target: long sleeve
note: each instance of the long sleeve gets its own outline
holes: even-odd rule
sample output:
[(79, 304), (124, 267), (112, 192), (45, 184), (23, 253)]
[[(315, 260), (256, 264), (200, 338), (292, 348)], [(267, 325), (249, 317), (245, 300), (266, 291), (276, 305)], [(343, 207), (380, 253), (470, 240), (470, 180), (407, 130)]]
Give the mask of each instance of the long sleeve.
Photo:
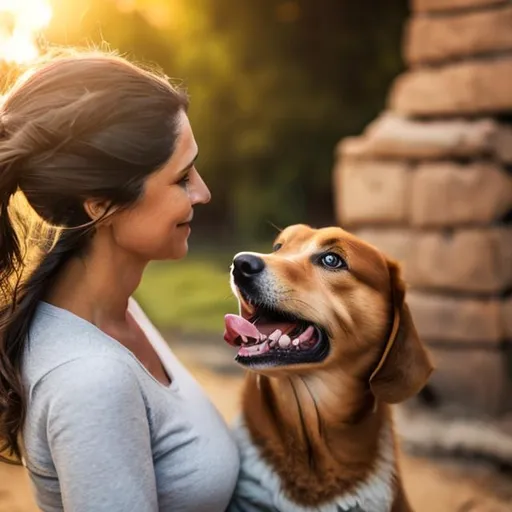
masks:
[(133, 371), (123, 362), (111, 357), (90, 356), (72, 360), (54, 369), (38, 382), (32, 397), (32, 407), (37, 407), (46, 422), (47, 440), (58, 477), (64, 510), (72, 512), (157, 512), (158, 500), (152, 455), (149, 425), (143, 395)]

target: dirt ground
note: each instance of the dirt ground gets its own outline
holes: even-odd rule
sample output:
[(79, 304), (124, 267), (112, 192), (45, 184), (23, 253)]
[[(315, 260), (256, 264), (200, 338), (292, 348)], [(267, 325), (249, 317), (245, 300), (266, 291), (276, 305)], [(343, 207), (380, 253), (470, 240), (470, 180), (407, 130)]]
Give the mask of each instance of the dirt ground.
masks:
[[(481, 466), (465, 467), (407, 456), (403, 456), (401, 462), (403, 477), (407, 493), (416, 512), (512, 512), (512, 478), (496, 474), (491, 468)], [(202, 364), (192, 357), (190, 351), (183, 350), (180, 356), (196, 376), (225, 418), (229, 421), (237, 414), (242, 379), (238, 373), (220, 373), (211, 369), (211, 365)], [(32, 512), (37, 510), (32, 497), (27, 476), (22, 468), (0, 464), (0, 512)], [(215, 358), (215, 354), (207, 355), (209, 364)]]

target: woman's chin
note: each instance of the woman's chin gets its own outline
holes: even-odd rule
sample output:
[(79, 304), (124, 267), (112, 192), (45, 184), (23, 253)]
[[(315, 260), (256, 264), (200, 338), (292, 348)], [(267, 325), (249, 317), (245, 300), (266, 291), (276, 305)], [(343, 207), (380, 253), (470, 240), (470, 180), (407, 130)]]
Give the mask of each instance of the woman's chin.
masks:
[(190, 231), (190, 227), (186, 230), (178, 228), (177, 232), (174, 232), (172, 238), (166, 240), (166, 246), (161, 245), (159, 248), (155, 247), (153, 251), (147, 255), (149, 260), (159, 261), (168, 260), (179, 260), (185, 257), (188, 253), (189, 248), (188, 243), (188, 238)]
[(175, 260), (179, 260), (184, 258), (188, 253), (189, 248), (188, 245), (188, 240), (184, 240), (182, 243), (174, 245), (170, 251), (168, 251), (165, 257), (158, 259)]
[(186, 256), (187, 256), (189, 248), (188, 246), (188, 242), (186, 240), (183, 246), (180, 250), (175, 253), (174, 259), (178, 260), (183, 258)]

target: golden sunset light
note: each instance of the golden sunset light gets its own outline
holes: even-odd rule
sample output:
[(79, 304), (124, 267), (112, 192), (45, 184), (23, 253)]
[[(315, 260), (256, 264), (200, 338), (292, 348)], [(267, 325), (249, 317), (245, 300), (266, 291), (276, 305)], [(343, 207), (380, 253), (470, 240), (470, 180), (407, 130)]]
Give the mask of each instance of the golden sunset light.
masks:
[(52, 8), (49, 0), (0, 0), (0, 60), (10, 63), (21, 64), (28, 62), (36, 58), (39, 53), (37, 42), (37, 38), (41, 31), (48, 26), (52, 17)]

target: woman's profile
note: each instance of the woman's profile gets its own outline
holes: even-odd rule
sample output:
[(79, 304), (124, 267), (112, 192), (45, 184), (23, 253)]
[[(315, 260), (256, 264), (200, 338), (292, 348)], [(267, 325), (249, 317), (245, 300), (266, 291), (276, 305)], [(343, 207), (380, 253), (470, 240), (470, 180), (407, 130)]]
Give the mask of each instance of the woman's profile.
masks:
[(2, 451), (23, 460), (31, 477), (38, 505), (42, 511), (137, 511), (224, 511), (230, 500), (238, 473), (238, 452), (224, 421), (187, 370), (182, 366), (132, 297), (148, 261), (184, 258), (195, 206), (210, 201), (210, 193), (195, 167), (198, 150), (187, 115), (188, 99), (162, 75), (136, 66), (121, 58), (96, 52), (78, 53), (50, 58), (20, 78), (0, 102), (0, 285), (1, 289), (0, 360), (0, 439)]

